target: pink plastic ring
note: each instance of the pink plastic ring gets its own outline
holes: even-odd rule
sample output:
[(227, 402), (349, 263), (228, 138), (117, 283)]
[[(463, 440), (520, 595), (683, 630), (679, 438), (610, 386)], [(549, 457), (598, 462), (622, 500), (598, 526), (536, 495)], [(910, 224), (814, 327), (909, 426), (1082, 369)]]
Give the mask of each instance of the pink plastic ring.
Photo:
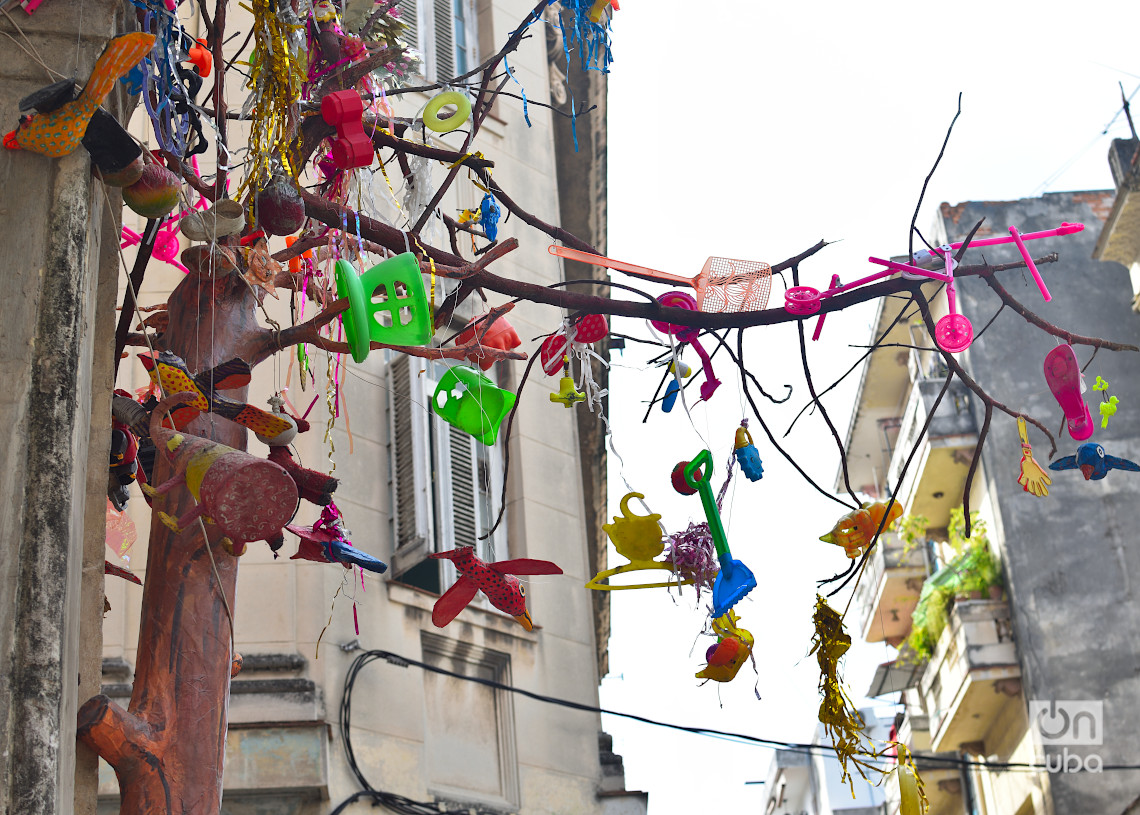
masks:
[(820, 294), (818, 290), (812, 287), (805, 286), (791, 287), (785, 291), (785, 310), (791, 314), (801, 316), (815, 314), (821, 310)]
[[(678, 291), (672, 291), (659, 295), (657, 299), (662, 306), (697, 311), (697, 303), (695, 298), (686, 292)], [(651, 324), (654, 329), (665, 334), (677, 334), (687, 329), (683, 326), (679, 326), (654, 319)]]
[(969, 347), (973, 338), (973, 331), (972, 324), (964, 315), (956, 313), (946, 315), (937, 322), (935, 333), (935, 339), (939, 347), (950, 353), (960, 353)]

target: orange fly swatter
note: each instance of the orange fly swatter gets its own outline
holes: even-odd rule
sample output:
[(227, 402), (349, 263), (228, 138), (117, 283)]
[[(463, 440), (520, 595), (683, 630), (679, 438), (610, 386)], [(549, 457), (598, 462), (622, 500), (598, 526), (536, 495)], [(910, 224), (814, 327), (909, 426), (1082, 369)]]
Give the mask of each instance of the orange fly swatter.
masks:
[(771, 287), (771, 267), (763, 262), (713, 257), (707, 259), (700, 273), (692, 278), (665, 273), (644, 267), (557, 245), (551, 245), (548, 250), (552, 255), (621, 271), (636, 277), (657, 281), (678, 283), (695, 289), (699, 311), (710, 313), (727, 313), (765, 310)]

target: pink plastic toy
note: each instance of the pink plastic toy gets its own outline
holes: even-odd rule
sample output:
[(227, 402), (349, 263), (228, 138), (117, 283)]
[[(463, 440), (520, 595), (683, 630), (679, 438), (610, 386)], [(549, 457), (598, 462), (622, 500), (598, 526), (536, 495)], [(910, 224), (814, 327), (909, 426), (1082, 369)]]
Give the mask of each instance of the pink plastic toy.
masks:
[(951, 353), (959, 353), (969, 347), (973, 338), (973, 328), (968, 318), (956, 311), (956, 290), (953, 274), (955, 262), (952, 254), (948, 247), (943, 247), (943, 255), (945, 260), (946, 274), (949, 279), (947, 286), (947, 295), (950, 313), (940, 319), (936, 325), (935, 336), (936, 343), (944, 350)]
[(1049, 387), (1062, 409), (1067, 420), (1067, 428), (1070, 435), (1076, 441), (1086, 440), (1093, 434), (1094, 428), (1091, 413), (1081, 393), (1081, 377), (1079, 365), (1071, 345), (1065, 344), (1051, 350), (1045, 359), (1044, 374)]
[[(929, 278), (946, 282), (951, 313), (939, 321), (935, 338), (941, 348), (954, 354), (968, 347), (973, 337), (972, 326), (965, 316), (956, 312), (956, 294), (953, 281), (953, 270), (956, 264), (952, 257), (953, 251), (961, 247), (964, 241), (942, 246), (933, 252), (922, 250), (915, 255), (916, 266), (870, 257), (870, 262), (886, 267), (885, 271), (868, 276), (842, 286), (838, 286), (838, 276), (833, 276), (831, 286), (825, 293), (809, 286), (796, 286), (785, 291), (785, 308), (788, 313), (806, 317), (820, 311), (822, 299), (889, 276), (897, 272), (910, 279)], [(1063, 222), (1060, 227), (1021, 235), (1015, 227), (1010, 227), (1010, 237), (1000, 237), (971, 240), (970, 248), (1015, 243), (1032, 274), (1045, 300), (1052, 299), (1024, 244), (1025, 241), (1076, 233), (1084, 229), (1084, 224)], [(822, 325), (820, 317), (813, 340), (817, 338)], [(945, 263), (945, 272), (936, 271), (936, 266)], [(926, 263), (933, 268), (921, 268)]]
[(321, 114), (325, 122), (336, 127), (338, 135), (331, 140), (332, 158), (337, 167), (343, 170), (370, 166), (374, 156), (373, 144), (363, 128), (361, 120), (364, 108), (362, 100), (356, 91), (349, 90), (329, 93), (321, 99)]
[[(682, 343), (688, 343), (692, 345), (701, 359), (705, 378), (700, 388), (701, 400), (708, 401), (721, 383), (715, 376), (709, 355), (705, 351), (698, 338), (699, 333), (697, 329), (653, 320), (651, 324), (653, 328), (663, 333), (676, 336)], [(657, 299), (664, 306), (697, 311), (697, 300), (686, 292), (672, 291), (661, 295)]]
[[(176, 233), (179, 218), (173, 218), (160, 229), (156, 236), (152, 251), (152, 256), (177, 268), (184, 273), (189, 274), (189, 269), (177, 260), (181, 251), (180, 241)], [(121, 249), (141, 243), (141, 235), (124, 226), (122, 230), (122, 237)]]
[[(813, 333), (812, 340), (817, 342), (821, 334), (826, 314), (821, 314), (817, 319), (816, 327)], [(828, 289), (833, 289), (841, 285), (840, 282), (840, 278), (838, 274), (834, 274)]]

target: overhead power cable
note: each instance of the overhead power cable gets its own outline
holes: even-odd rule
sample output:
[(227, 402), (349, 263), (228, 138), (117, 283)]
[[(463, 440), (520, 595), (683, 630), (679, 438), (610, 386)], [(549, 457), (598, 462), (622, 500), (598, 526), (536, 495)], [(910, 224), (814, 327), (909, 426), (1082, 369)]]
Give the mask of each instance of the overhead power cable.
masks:
[[(757, 745), (809, 755), (834, 755), (834, 749), (828, 745), (790, 742), (712, 728), (670, 723), (632, 713), (617, 711), (538, 693), (480, 677), (463, 674), (383, 650), (370, 650), (359, 654), (348, 669), (340, 709), (340, 729), (350, 769), (364, 789), (334, 809), (330, 815), (338, 815), (353, 801), (368, 798), (402, 815), (431, 815), (440, 811), (438, 804), (417, 802), (375, 789), (368, 781), (356, 761), (351, 742), (351, 698), (356, 679), (363, 667), (381, 659), (399, 668), (417, 667), (423, 670), (525, 697), (540, 702), (586, 712), (609, 715), (692, 734)], [(1049, 772), (1047, 765), (1015, 762), (978, 761), (946, 756), (919, 754), (914, 757), (920, 765), (967, 769), (985, 772)], [(1104, 764), (1099, 768), (1103, 771), (1140, 771), (1140, 764)], [(895, 765), (890, 756), (883, 756), (871, 763), (886, 769)], [(496, 815), (480, 809), (470, 809), (476, 815)]]

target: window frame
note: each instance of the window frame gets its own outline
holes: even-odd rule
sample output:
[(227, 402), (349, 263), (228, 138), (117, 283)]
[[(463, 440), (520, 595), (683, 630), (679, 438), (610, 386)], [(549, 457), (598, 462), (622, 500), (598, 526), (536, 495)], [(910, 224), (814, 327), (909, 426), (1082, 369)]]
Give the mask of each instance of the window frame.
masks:
[[(437, 82), (449, 80), (474, 68), (479, 64), (478, 13), (476, 0), (400, 0), (401, 19), (407, 19), (414, 5), (415, 17), (414, 43), (409, 43), (424, 56), (420, 74), (425, 80)], [(444, 8), (451, 26), (451, 53), (449, 63), (453, 72), (451, 76), (440, 76), (439, 38), (437, 28), (439, 15)], [(467, 64), (463, 70), (459, 70), (461, 56), (456, 35), (454, 7), (458, 2), (464, 11), (463, 33), (466, 44), (462, 54)]]
[[(480, 502), (480, 454), (484, 453), (490, 516), (497, 515), (503, 484), (503, 439), (490, 446), (482, 445), (469, 434), (452, 426), (432, 411), (429, 404), (441, 376), (450, 365), (393, 352), (389, 358), (385, 374), (388, 388), (389, 461), (393, 555), (390, 578), (399, 582), (406, 573), (428, 561), (430, 553), (448, 551), (457, 547), (455, 523), (456, 491), (451, 460), (455, 444), (465, 445), (458, 451), (469, 456), (471, 464), (471, 505), (473, 509), (476, 554), (485, 561), (491, 562), (507, 558), (506, 518), (486, 541), (477, 539), (494, 522)], [(402, 469), (406, 477), (409, 468), (398, 459), (402, 451), (411, 454), (414, 497), (412, 519), (400, 519), (408, 500), (401, 501), (399, 475)], [(450, 560), (439, 560), (439, 582), (441, 595), (456, 582), (459, 574)], [(404, 400), (409, 412), (406, 417), (411, 438), (401, 445), (398, 434), (406, 431), (396, 426), (400, 412), (397, 400)], [(407, 365), (408, 392), (403, 393), (397, 385), (400, 365)], [(487, 610), (493, 609), (486, 597), (480, 592), (472, 604)], [(410, 537), (402, 523), (415, 531)], [(410, 539), (402, 546), (398, 542), (405, 536)], [(493, 370), (486, 373), (494, 380)]]

